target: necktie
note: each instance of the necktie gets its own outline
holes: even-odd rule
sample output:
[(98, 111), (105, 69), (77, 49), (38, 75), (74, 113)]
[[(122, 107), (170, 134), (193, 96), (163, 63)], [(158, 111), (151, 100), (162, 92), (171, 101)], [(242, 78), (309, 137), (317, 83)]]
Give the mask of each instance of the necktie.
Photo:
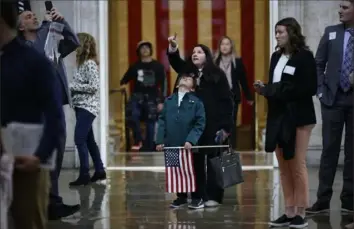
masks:
[(354, 61), (353, 57), (354, 49), (354, 29), (352, 28), (346, 30), (351, 34), (346, 47), (346, 48), (343, 61), (341, 76), (340, 81), (340, 85), (344, 92), (346, 92), (351, 88), (351, 84), (349, 79), (349, 75), (354, 71), (354, 66), (353, 61)]

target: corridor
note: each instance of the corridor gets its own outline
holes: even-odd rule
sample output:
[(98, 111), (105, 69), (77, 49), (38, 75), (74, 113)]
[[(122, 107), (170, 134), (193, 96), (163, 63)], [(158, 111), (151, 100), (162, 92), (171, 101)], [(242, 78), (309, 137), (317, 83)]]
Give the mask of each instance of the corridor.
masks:
[[(268, 221), (283, 213), (281, 190), (278, 170), (272, 169), (271, 162), (272, 155), (248, 153), (242, 153), (245, 182), (241, 185), (226, 190), (224, 203), (219, 209), (205, 209), (198, 211), (190, 211), (186, 209), (173, 210), (169, 209), (169, 204), (174, 198), (174, 194), (166, 194), (164, 188), (163, 156), (160, 152), (151, 154), (142, 154), (131, 157), (131, 154), (119, 154), (111, 158), (111, 164), (115, 164), (108, 173), (109, 178), (105, 184), (97, 184), (76, 189), (69, 189), (68, 183), (77, 177), (76, 172), (68, 170), (63, 172), (61, 179), (61, 193), (68, 204), (81, 204), (82, 208), (80, 212), (71, 217), (58, 221), (50, 222), (49, 229), (169, 229), (223, 229), (227, 228), (258, 229), (269, 228)], [(339, 229), (349, 221), (352, 216), (340, 214), (340, 205), (339, 196), (342, 184), (342, 173), (338, 170), (334, 190), (335, 194), (332, 200), (332, 210), (330, 214), (308, 218), (309, 224), (309, 229)], [(317, 177), (317, 169), (311, 167), (309, 171), (311, 200), (314, 201), (318, 182)]]

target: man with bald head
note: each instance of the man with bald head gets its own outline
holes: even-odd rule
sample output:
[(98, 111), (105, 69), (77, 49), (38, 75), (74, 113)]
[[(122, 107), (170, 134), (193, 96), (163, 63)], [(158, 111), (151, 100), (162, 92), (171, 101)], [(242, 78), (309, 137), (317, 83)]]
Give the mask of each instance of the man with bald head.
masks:
[[(65, 25), (61, 34), (63, 39), (59, 41), (58, 50), (60, 56), (58, 60), (52, 61), (53, 67), (56, 71), (60, 84), (59, 86), (62, 92), (62, 105), (66, 105), (71, 103), (71, 100), (68, 88), (68, 82), (65, 68), (63, 60), (66, 56), (75, 51), (79, 45), (79, 41), (76, 35), (71, 28), (69, 24), (65, 21), (63, 16), (54, 8), (50, 11), (47, 11), (45, 15), (42, 23), (40, 23), (35, 13), (34, 13), (28, 9), (26, 9), (20, 13), (19, 18), (18, 27), (19, 37), (24, 40), (26, 44), (34, 48), (39, 52), (45, 54), (45, 45), (51, 23), (56, 22)], [(55, 170), (51, 171), (50, 176), (51, 180), (50, 201), (48, 209), (48, 216), (50, 220), (56, 220), (73, 214), (79, 210), (80, 206), (78, 205), (65, 205), (60, 197), (58, 189), (58, 180), (62, 165), (65, 148), (66, 138), (66, 130), (65, 133), (58, 144), (56, 166)], [(62, 125), (65, 130), (66, 128), (66, 124), (64, 118)]]

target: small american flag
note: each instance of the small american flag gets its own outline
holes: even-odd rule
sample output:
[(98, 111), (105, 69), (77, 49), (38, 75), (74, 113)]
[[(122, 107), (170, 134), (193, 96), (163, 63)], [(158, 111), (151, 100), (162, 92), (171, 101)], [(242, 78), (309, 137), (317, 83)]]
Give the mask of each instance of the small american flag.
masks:
[(195, 180), (195, 176), (193, 162), (193, 154), (191, 150), (181, 149), (175, 148), (177, 149), (165, 149), (165, 156), (166, 178), (166, 189), (168, 193), (179, 193), (194, 192), (196, 188)]

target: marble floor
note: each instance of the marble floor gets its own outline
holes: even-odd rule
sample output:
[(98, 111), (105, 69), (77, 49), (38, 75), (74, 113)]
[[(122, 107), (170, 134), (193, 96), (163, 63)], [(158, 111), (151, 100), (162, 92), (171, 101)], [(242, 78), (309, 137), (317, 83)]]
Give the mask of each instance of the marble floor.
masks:
[[(223, 229), (227, 228), (258, 229), (269, 228), (268, 221), (283, 214), (283, 202), (279, 180), (279, 171), (272, 168), (272, 155), (256, 154), (252, 152), (242, 153), (245, 183), (226, 190), (224, 204), (217, 209), (205, 209), (197, 211), (191, 211), (187, 209), (173, 210), (169, 209), (169, 203), (174, 199), (174, 195), (165, 193), (164, 173), (162, 169), (163, 163), (163, 157), (161, 153), (144, 154), (136, 155), (127, 154), (111, 155), (109, 162), (108, 180), (104, 183), (92, 185), (75, 189), (70, 189), (67, 184), (77, 177), (77, 171), (71, 170), (63, 171), (60, 182), (61, 190), (65, 203), (70, 204), (81, 204), (82, 210), (73, 216), (57, 221), (50, 222), (48, 229), (147, 229)], [(334, 188), (334, 194), (331, 205), (331, 213), (309, 218), (309, 229), (341, 229), (353, 216), (341, 214), (339, 197), (342, 184), (342, 178), (341, 171), (338, 171)], [(315, 200), (316, 189), (318, 184), (317, 175), (317, 169), (311, 168), (309, 172), (311, 201)]]

